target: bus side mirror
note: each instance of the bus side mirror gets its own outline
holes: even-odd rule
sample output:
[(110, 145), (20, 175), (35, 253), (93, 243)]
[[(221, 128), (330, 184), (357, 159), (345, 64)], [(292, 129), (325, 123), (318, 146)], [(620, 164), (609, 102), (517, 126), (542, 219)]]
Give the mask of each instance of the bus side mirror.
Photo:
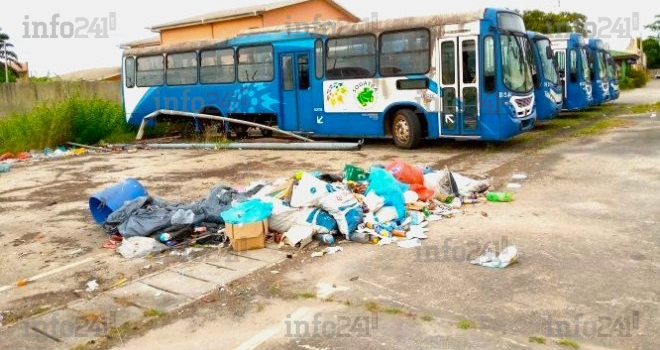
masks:
[(553, 59), (554, 54), (552, 48), (550, 46), (546, 46), (546, 58), (549, 60)]

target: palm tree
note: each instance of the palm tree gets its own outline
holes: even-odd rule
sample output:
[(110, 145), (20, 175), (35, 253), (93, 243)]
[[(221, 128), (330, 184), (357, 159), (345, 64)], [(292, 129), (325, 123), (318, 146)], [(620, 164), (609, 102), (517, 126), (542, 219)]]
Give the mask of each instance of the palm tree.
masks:
[(15, 73), (13, 68), (7, 66), (11, 64), (20, 67), (22, 65), (18, 62), (18, 58), (15, 52), (14, 52), (9, 49), (14, 47), (9, 41), (9, 37), (7, 34), (3, 33), (0, 27), (0, 61), (5, 71), (5, 82), (9, 81), (8, 80), (8, 74), (10, 69)]

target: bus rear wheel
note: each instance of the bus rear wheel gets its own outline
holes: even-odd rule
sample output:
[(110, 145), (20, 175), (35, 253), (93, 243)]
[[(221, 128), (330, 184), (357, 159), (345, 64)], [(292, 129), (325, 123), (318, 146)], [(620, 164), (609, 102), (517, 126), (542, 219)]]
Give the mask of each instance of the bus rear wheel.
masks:
[(392, 127), (392, 135), (396, 146), (403, 149), (413, 149), (419, 146), (422, 136), (421, 125), (417, 115), (410, 110), (406, 109), (398, 110), (393, 118)]

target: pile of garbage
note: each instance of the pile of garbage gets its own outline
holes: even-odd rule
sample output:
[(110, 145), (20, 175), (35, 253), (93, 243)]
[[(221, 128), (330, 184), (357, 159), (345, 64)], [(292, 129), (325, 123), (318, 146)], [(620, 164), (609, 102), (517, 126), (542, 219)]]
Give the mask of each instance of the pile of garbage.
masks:
[(88, 150), (84, 148), (66, 148), (61, 146), (54, 149), (46, 148), (40, 151), (20, 152), (16, 154), (9, 152), (4, 153), (0, 155), (0, 173), (10, 171), (13, 164), (21, 162), (33, 161), (58, 158), (70, 156), (83, 155), (88, 153)]
[[(225, 186), (216, 186), (205, 198), (189, 203), (170, 203), (142, 192), (126, 201), (103, 220), (98, 220), (110, 237), (106, 248), (117, 248), (126, 258), (141, 257), (169, 249), (197, 245), (230, 245), (235, 250), (259, 249), (265, 247), (266, 241), (298, 248), (304, 247), (315, 239), (331, 246), (341, 240), (382, 245), (394, 244), (403, 248), (419, 247), (429, 231), (428, 223), (450, 217), (460, 212), (461, 205), (480, 202), (489, 187), (489, 181), (472, 179), (446, 169), (438, 170), (428, 167), (411, 165), (399, 159), (388, 164), (372, 166), (368, 171), (349, 164), (345, 166), (343, 174), (336, 174), (299, 172), (290, 178), (284, 178), (269, 182), (255, 182), (240, 190)], [(95, 201), (94, 206), (112, 202), (108, 198)], [(90, 200), (90, 208), (97, 216), (99, 208), (95, 208)]]

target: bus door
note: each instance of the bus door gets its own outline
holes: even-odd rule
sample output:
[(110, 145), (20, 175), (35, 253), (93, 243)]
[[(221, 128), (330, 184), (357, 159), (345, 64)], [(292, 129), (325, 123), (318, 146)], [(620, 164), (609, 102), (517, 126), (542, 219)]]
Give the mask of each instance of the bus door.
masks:
[(477, 36), (467, 36), (439, 40), (440, 52), (440, 85), (442, 90), (441, 109), (440, 117), (441, 135), (467, 136), (479, 136), (479, 77)]
[(310, 52), (290, 52), (280, 54), (280, 60), (281, 84), (280, 88), (281, 94), (281, 101), (282, 119), (280, 125), (282, 125), (284, 130), (295, 131), (312, 131), (315, 126), (315, 120), (312, 120), (313, 115), (312, 106), (312, 97), (310, 69)]

